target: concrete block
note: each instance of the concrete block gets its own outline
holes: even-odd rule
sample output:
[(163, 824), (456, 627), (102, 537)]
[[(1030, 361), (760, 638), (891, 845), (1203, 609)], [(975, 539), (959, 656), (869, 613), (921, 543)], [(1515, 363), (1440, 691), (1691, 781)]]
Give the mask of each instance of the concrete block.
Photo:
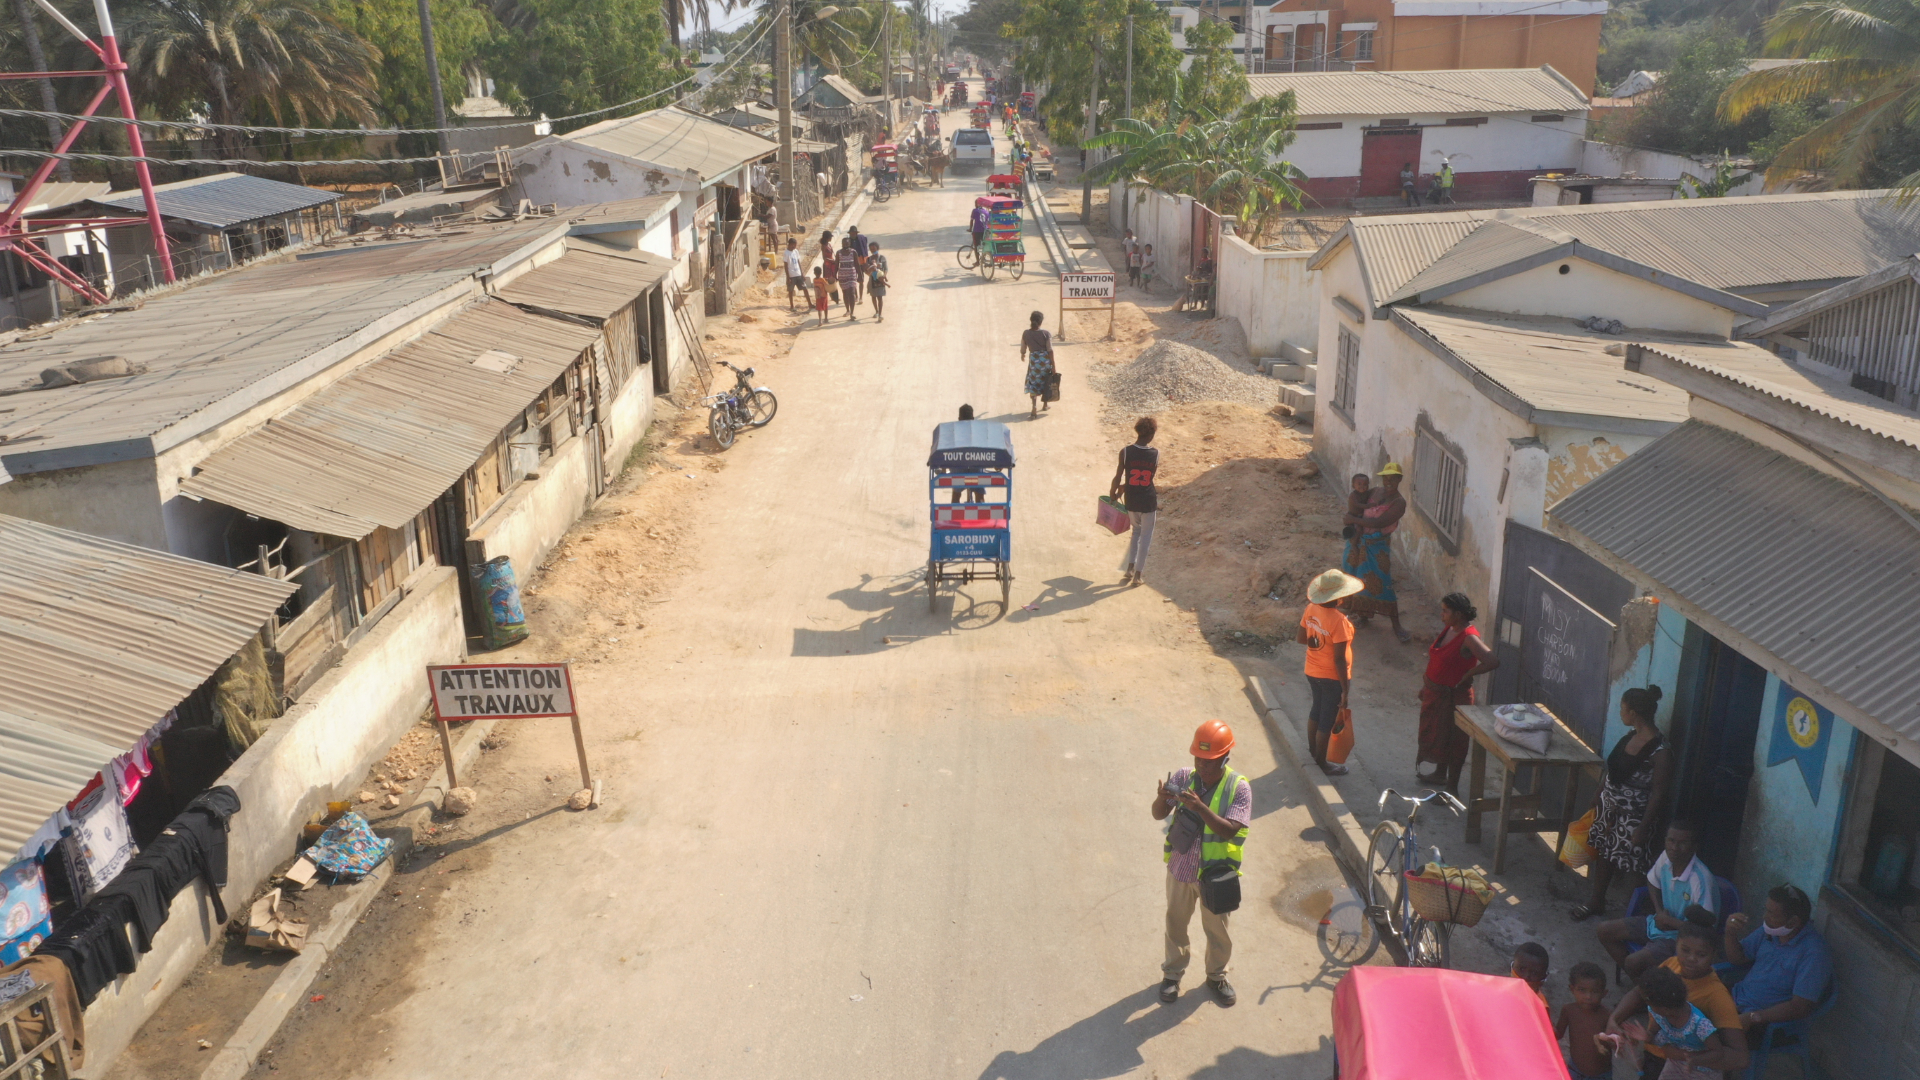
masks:
[(1313, 383), (1316, 379), (1317, 365), (1292, 363), (1286, 361), (1267, 361), (1266, 373), (1271, 377), (1290, 383)]
[(1315, 349), (1310, 347), (1297, 345), (1283, 341), (1280, 345), (1278, 350), (1282, 359), (1292, 363), (1311, 366), (1317, 363), (1317, 357)]
[(1291, 409), (1295, 416), (1308, 417), (1313, 416), (1316, 393), (1313, 387), (1308, 384), (1285, 383), (1280, 388), (1280, 402)]

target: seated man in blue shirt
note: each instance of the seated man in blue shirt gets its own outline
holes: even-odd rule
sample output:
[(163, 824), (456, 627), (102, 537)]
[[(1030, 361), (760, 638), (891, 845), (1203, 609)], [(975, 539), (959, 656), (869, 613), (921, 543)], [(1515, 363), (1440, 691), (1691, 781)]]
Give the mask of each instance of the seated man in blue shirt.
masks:
[(1832, 975), (1831, 960), (1826, 943), (1809, 924), (1812, 906), (1807, 893), (1788, 883), (1768, 891), (1762, 926), (1752, 929), (1749, 916), (1740, 912), (1729, 917), (1725, 931), (1725, 948), (1728, 961), (1735, 965), (1752, 964), (1750, 971), (1732, 989), (1733, 999), (1748, 1033), (1748, 1045), (1760, 1046), (1761, 1029), (1767, 1024), (1791, 1021), (1810, 1016), (1828, 991)]

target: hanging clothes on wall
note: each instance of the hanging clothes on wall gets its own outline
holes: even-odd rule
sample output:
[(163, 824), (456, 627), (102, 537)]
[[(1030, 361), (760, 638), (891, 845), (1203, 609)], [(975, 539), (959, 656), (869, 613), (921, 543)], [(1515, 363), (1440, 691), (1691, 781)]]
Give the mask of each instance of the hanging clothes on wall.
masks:
[(119, 873), (137, 852), (123, 806), (119, 800), (117, 787), (97, 773), (95, 778), (69, 806), (72, 822), (63, 839), (73, 868), (77, 871), (81, 887), (80, 902), (85, 903)]

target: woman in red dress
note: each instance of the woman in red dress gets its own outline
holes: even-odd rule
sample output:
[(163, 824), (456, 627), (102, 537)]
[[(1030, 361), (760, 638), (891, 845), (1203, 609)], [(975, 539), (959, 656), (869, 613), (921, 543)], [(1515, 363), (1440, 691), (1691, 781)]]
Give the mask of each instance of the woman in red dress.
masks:
[[(1467, 595), (1453, 592), (1441, 599), (1443, 628), (1430, 647), (1420, 702), (1416, 779), (1422, 783), (1444, 785), (1448, 791), (1454, 791), (1469, 748), (1469, 736), (1455, 724), (1455, 707), (1474, 703), (1472, 678), (1499, 667), (1499, 661), (1472, 624), (1478, 614)], [(1434, 772), (1424, 775), (1417, 771), (1420, 763), (1434, 763)]]

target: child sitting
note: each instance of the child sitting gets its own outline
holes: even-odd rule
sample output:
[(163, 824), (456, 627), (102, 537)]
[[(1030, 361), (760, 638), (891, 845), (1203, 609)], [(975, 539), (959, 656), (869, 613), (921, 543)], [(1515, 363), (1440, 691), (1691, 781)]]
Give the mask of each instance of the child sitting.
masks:
[(1544, 990), (1544, 983), (1549, 973), (1550, 959), (1546, 947), (1534, 942), (1523, 942), (1516, 950), (1510, 964), (1510, 975), (1525, 981), (1545, 1005), (1547, 1000)]
[[(1686, 922), (1677, 932), (1676, 955), (1658, 966), (1679, 976), (1686, 988), (1688, 1002), (1707, 1016), (1719, 1031), (1732, 1056), (1723, 1068), (1738, 1069), (1747, 1065), (1746, 1038), (1739, 1012), (1728, 989), (1713, 969), (1717, 943), (1711, 930)], [(1642, 1010), (1643, 998), (1638, 989), (1630, 989), (1614, 1009), (1609, 1022), (1611, 1031), (1622, 1032), (1624, 1023)], [(1664, 1066), (1665, 1050), (1658, 1046), (1649, 1046), (1643, 1075), (1656, 1078)]]
[[(1736, 1057), (1745, 1057), (1731, 1050), (1710, 1018), (1687, 1000), (1687, 986), (1679, 974), (1659, 966), (1646, 972), (1636, 989), (1646, 1004), (1648, 1023), (1644, 1025), (1636, 1018), (1621, 1026), (1626, 1038), (1662, 1049), (1666, 1062), (1659, 1075), (1660, 1080), (1721, 1080), (1722, 1070), (1731, 1066)], [(1606, 1050), (1621, 1047), (1621, 1036), (1605, 1032), (1595, 1038), (1596, 1045)]]
[(1569, 974), (1569, 987), (1573, 1000), (1563, 1007), (1555, 1024), (1555, 1036), (1568, 1039), (1569, 1077), (1573, 1080), (1612, 1080), (1612, 1068), (1608, 1055), (1602, 1052), (1594, 1037), (1605, 1031), (1610, 1012), (1602, 1003), (1607, 984), (1605, 972), (1594, 962), (1583, 961), (1574, 965)]

